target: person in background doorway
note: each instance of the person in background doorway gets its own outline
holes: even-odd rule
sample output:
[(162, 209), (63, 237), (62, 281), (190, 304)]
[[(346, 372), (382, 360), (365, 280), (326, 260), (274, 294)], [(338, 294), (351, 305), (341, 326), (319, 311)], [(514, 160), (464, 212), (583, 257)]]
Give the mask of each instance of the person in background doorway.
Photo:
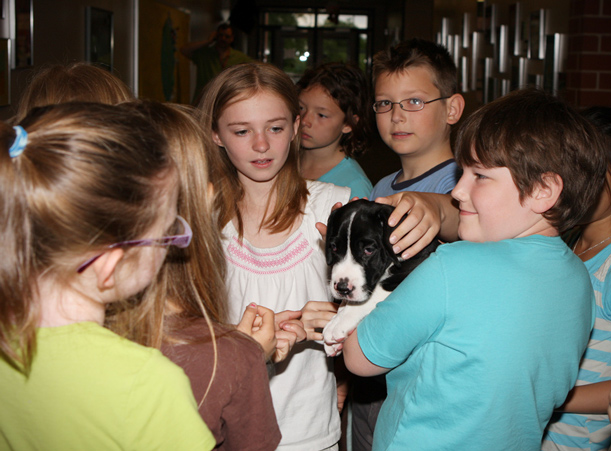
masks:
[(208, 39), (188, 43), (181, 48), (180, 52), (194, 63), (196, 67), (196, 84), (193, 102), (195, 104), (199, 103), (203, 87), (219, 73), (226, 68), (238, 64), (252, 61), (252, 59), (242, 52), (232, 48), (231, 45), (234, 40), (234, 35), (232, 26), (228, 23), (221, 23)]

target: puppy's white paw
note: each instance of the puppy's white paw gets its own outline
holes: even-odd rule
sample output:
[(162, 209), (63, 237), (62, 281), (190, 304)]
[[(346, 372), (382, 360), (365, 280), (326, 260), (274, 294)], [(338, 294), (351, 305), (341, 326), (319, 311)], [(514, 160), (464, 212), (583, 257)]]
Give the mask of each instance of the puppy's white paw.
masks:
[(342, 313), (344, 312), (340, 312), (335, 315), (325, 327), (323, 331), (323, 337), (325, 344), (325, 350), (328, 355), (338, 355), (338, 354), (343, 346), (343, 341), (347, 338), (349, 333), (356, 328), (358, 321), (355, 323), (353, 319), (348, 315)]
[(342, 351), (340, 350), (344, 347), (342, 343), (337, 343), (331, 344), (329, 345), (325, 343), (324, 346), (325, 351), (328, 357), (334, 357), (340, 355)]
[(329, 344), (333, 344), (338, 342), (341, 336), (336, 336), (336, 330), (339, 324), (340, 326), (342, 314), (338, 313), (329, 321), (323, 330), (323, 339), (325, 343)]

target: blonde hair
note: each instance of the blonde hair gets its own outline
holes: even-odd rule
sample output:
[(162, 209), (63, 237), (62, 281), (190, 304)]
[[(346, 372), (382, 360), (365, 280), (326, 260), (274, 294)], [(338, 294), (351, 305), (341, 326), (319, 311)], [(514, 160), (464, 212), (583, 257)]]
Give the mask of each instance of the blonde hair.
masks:
[[(45, 273), (61, 283), (76, 273), (75, 261), (97, 249), (101, 250), (112, 243), (140, 238), (158, 218), (160, 181), (173, 167), (164, 137), (141, 117), (118, 107), (91, 103), (73, 103), (34, 109), (20, 124), (27, 132), (27, 144), (21, 155), (11, 158), (8, 150), (15, 139), (15, 130), (0, 123), (0, 208), (4, 222), (1, 235), (3, 257), (0, 261), (0, 354), (10, 365), (28, 374), (36, 347), (36, 328), (40, 318), (40, 310), (35, 300), (37, 278)], [(143, 305), (133, 311), (132, 324), (137, 324), (142, 312), (151, 306)]]
[(185, 218), (194, 232), (191, 244), (186, 249), (171, 249), (163, 270), (168, 273), (168, 296), (188, 317), (203, 317), (202, 308), (215, 322), (224, 322), (226, 318), (226, 293), (225, 284), (226, 264), (221, 242), (220, 231), (216, 225), (213, 205), (214, 196), (209, 193), (209, 167), (205, 150), (207, 139), (193, 114), (191, 107), (173, 104), (144, 101), (125, 105), (142, 113), (166, 138), (180, 177), (180, 187), (178, 205), (178, 214)]
[[(291, 113), (293, 121), (299, 116), (299, 107), (297, 90), (291, 79), (281, 70), (270, 64), (253, 62), (233, 66), (226, 69), (207, 85), (198, 108), (202, 127), (205, 134), (209, 135), (213, 132), (218, 132), (218, 122), (226, 107), (260, 93), (267, 93), (277, 96), (283, 100)], [(308, 193), (306, 183), (299, 172), (299, 154), (300, 140), (298, 135), (293, 139), (286, 162), (278, 174), (272, 189), (276, 197), (275, 205), (271, 206), (268, 199), (267, 211), (271, 211), (261, 225), (274, 233), (281, 232), (290, 228), (298, 216), (302, 214)], [(243, 223), (239, 208), (240, 202), (244, 196), (244, 191), (238, 177), (237, 171), (224, 149), (207, 140), (212, 182), (217, 192), (215, 204), (218, 214), (219, 227), (222, 228), (235, 217), (237, 219), (239, 236), (243, 237)]]
[(82, 101), (96, 102), (107, 104), (116, 104), (134, 99), (133, 94), (124, 82), (108, 71), (100, 67), (85, 62), (77, 62), (65, 65), (59, 64), (44, 66), (36, 72), (23, 93), (18, 106), (16, 114), (12, 121), (16, 124), (20, 122), (32, 108), (42, 106), (69, 102)]
[(157, 292), (153, 296), (164, 297), (154, 303), (168, 300), (172, 307), (166, 309), (165, 316), (172, 319), (163, 323), (163, 333), (152, 345), (159, 347), (162, 342), (186, 344), (197, 341), (180, 335), (180, 331), (189, 325), (192, 320), (204, 317), (208, 324), (214, 356), (213, 371), (206, 391), (200, 402), (200, 406), (206, 397), (216, 373), (217, 361), (216, 337), (212, 321), (223, 324), (226, 320), (227, 294), (225, 285), (226, 263), (221, 242), (220, 232), (214, 219), (214, 198), (209, 180), (209, 167), (205, 151), (209, 137), (204, 134), (194, 115), (194, 109), (188, 106), (143, 101), (128, 105), (145, 115), (166, 138), (181, 179), (177, 212), (191, 225), (193, 236), (190, 246), (184, 249), (172, 249), (160, 271), (167, 293)]

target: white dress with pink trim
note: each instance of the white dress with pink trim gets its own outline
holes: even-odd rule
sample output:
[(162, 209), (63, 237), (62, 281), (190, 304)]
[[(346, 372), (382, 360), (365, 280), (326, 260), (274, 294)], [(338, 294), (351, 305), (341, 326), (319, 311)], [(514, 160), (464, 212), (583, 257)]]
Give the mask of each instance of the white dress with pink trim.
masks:
[[(299, 310), (310, 300), (329, 301), (328, 272), (324, 252), (324, 244), (315, 226), (316, 222), (326, 223), (332, 207), (336, 202), (347, 203), (350, 196), (350, 189), (326, 183), (308, 181), (309, 195), (302, 224), (282, 245), (271, 248), (256, 248), (244, 240), (240, 245), (235, 227), (230, 222), (223, 230), (223, 244), (228, 264), (227, 273), (227, 284), (229, 292), (229, 321), (234, 324), (238, 323), (247, 305), (253, 302), (278, 312), (286, 310)], [(332, 359), (327, 358), (321, 344), (308, 342), (296, 345), (290, 358), (275, 366), (275, 373), (269, 378), (274, 406), (282, 434), (279, 450), (322, 450), (338, 442), (340, 435), (340, 420), (337, 409), (337, 398)]]

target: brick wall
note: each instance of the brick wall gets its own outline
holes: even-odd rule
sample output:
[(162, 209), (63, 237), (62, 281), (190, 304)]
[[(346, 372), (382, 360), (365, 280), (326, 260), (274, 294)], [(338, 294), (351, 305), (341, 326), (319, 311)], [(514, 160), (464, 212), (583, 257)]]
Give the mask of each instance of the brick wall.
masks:
[(585, 107), (595, 105), (611, 106), (611, 0), (571, 0), (570, 10), (568, 56), (566, 71), (566, 99), (571, 103), (580, 107)]

